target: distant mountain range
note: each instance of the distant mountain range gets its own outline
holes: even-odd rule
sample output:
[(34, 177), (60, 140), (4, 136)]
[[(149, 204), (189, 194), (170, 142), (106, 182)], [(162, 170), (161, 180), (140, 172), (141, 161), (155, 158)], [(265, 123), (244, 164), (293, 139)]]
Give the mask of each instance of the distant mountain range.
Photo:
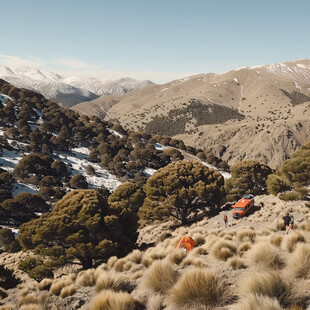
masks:
[(47, 98), (62, 104), (64, 107), (70, 107), (78, 103), (93, 100), (103, 95), (121, 96), (131, 90), (143, 87), (153, 83), (150, 81), (141, 81), (130, 78), (123, 78), (116, 80), (106, 80), (92, 77), (80, 76), (64, 77), (58, 74), (29, 67), (10, 67), (0, 66), (0, 78), (10, 83), (15, 86), (30, 89), (38, 92), (42, 94)]
[(295, 61), (251, 67), (245, 67), (220, 74), (209, 73), (190, 76), (161, 85), (152, 84), (140, 89), (134, 90), (122, 96), (103, 96), (92, 101), (76, 105), (74, 109), (80, 113), (95, 114), (110, 120), (117, 120), (124, 126), (133, 130), (141, 129), (154, 134), (165, 134), (183, 139), (186, 143), (197, 147), (212, 148), (216, 154), (231, 164), (245, 158), (252, 158), (268, 164), (272, 167), (277, 167), (294, 151), (308, 140), (310, 135), (310, 59), (301, 59)]

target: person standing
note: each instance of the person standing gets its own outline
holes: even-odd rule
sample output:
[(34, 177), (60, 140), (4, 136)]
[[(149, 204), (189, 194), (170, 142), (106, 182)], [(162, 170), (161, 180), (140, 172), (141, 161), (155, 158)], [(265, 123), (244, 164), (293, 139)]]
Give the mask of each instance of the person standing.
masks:
[(225, 213), (223, 218), (225, 225), (225, 229), (227, 226), (228, 222), (228, 218), (226, 214)]
[(288, 228), (286, 232), (287, 235), (289, 231), (291, 229), (293, 229), (294, 223), (294, 218), (293, 214), (290, 218), (290, 220)]

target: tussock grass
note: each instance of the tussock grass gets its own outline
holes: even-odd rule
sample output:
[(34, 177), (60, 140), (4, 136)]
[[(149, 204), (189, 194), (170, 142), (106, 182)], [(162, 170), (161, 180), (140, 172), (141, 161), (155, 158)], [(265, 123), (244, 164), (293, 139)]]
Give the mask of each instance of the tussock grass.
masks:
[(28, 305), (24, 305), (20, 307), (20, 310), (43, 310), (41, 306), (37, 304), (26, 304)]
[(271, 244), (277, 247), (280, 247), (283, 240), (283, 235), (272, 235), (270, 239)]
[(130, 275), (130, 279), (132, 280), (136, 280), (141, 278), (143, 276), (144, 272), (140, 270)]
[(206, 240), (206, 238), (203, 234), (199, 233), (194, 233), (192, 237), (195, 242), (196, 242), (196, 246), (200, 246), (204, 244)]
[(301, 229), (306, 231), (310, 232), (310, 220), (306, 220), (308, 221), (304, 221), (300, 226)]
[(296, 278), (300, 278), (309, 279), (310, 277), (310, 244), (302, 243), (297, 244), (297, 245), (295, 250), (288, 260), (287, 265), (288, 268)]
[(252, 247), (251, 250), (248, 251), (246, 255), (252, 265), (256, 265), (260, 268), (280, 269), (284, 267), (285, 265), (285, 260), (283, 255), (282, 254), (279, 249), (272, 245), (267, 242), (260, 242)]
[(227, 262), (228, 266), (229, 266), (235, 270), (238, 269), (242, 269), (246, 267), (243, 259), (236, 255), (232, 257), (227, 260)]
[(231, 296), (228, 286), (213, 270), (196, 268), (188, 270), (177, 282), (171, 289), (168, 298), (168, 304), (174, 309), (188, 309), (194, 306), (198, 309), (212, 309), (215, 307), (225, 305)]
[(140, 264), (142, 260), (143, 252), (140, 252), (142, 251), (135, 249), (137, 250), (135, 250), (128, 255), (126, 257), (127, 260), (131, 262), (136, 264)]
[(95, 297), (92, 301), (89, 310), (138, 310), (142, 309), (141, 305), (136, 301), (133, 298), (130, 294), (122, 292), (117, 292), (111, 291), (107, 290), (109, 291), (103, 291), (96, 296)]
[(157, 247), (153, 249), (152, 250), (149, 255), (150, 255), (150, 257), (154, 260), (163, 260), (169, 253), (168, 249), (162, 249), (159, 247)]
[(72, 296), (76, 291), (76, 286), (73, 284), (70, 285), (63, 288), (62, 289), (60, 293), (60, 297), (63, 298), (67, 298), (65, 297)]
[(14, 310), (16, 306), (9, 304), (7, 305), (3, 305), (1, 306), (0, 304), (0, 310)]
[(102, 272), (99, 276), (96, 282), (96, 289), (98, 292), (102, 290), (125, 291), (131, 292), (134, 288), (128, 276), (124, 275), (125, 274), (117, 273), (112, 271), (110, 272)]
[(108, 260), (107, 263), (108, 267), (112, 268), (114, 265), (118, 260), (119, 259), (115, 256), (111, 256)]
[(208, 254), (208, 250), (205, 245), (204, 246), (194, 247), (196, 248), (192, 249), (188, 255), (191, 256), (203, 255), (207, 255)]
[(34, 293), (30, 293), (26, 295), (19, 295), (18, 300), (18, 305), (19, 307), (23, 305), (30, 304), (37, 304), (38, 302), (38, 300), (35, 294)]
[(265, 296), (277, 299), (279, 303), (282, 307), (288, 307), (293, 304), (294, 304), (297, 298), (296, 294), (293, 288), (292, 284), (285, 280), (281, 277), (279, 272), (275, 271), (260, 271), (246, 274), (242, 280), (240, 286), (240, 294), (243, 299), (247, 299), (249, 295), (253, 294), (259, 296)]
[(167, 290), (176, 282), (177, 278), (177, 273), (174, 269), (172, 264), (170, 260), (166, 260), (162, 261), (158, 261), (154, 262), (143, 278), (143, 282), (146, 287), (156, 292), (162, 293), (166, 293)]
[(241, 244), (240, 244), (237, 250), (237, 253), (241, 256), (252, 247), (252, 244), (249, 242), (245, 242)]
[(297, 243), (301, 242), (305, 242), (305, 238), (303, 234), (300, 232), (292, 232), (294, 233), (285, 236), (282, 244), (283, 248), (287, 250), (287, 251), (291, 253), (294, 251), (297, 244)]
[(48, 279), (46, 278), (44, 279), (37, 285), (39, 290), (41, 291), (44, 290), (49, 290), (53, 282), (53, 280), (52, 279)]
[(171, 254), (168, 257), (172, 263), (176, 264), (180, 264), (186, 256), (186, 253), (181, 249), (177, 249), (173, 250)]
[(124, 259), (120, 259), (116, 262), (115, 263), (113, 267), (116, 272), (120, 272), (124, 271), (124, 266), (126, 262), (127, 261), (123, 258)]
[(87, 269), (89, 270), (84, 270), (78, 273), (77, 277), (75, 282), (77, 286), (81, 287), (94, 286), (96, 281), (95, 280), (95, 269)]
[(249, 228), (245, 228), (238, 230), (236, 234), (237, 239), (241, 242), (245, 241), (254, 242), (256, 235), (255, 231)]
[(181, 265), (182, 268), (185, 268), (189, 266), (193, 266), (199, 268), (207, 267), (204, 261), (201, 259), (193, 257), (195, 256), (190, 256), (183, 260), (182, 264)]
[(64, 276), (64, 277), (54, 280), (54, 281), (50, 288), (50, 292), (54, 295), (56, 295), (58, 296), (63, 288), (72, 284), (72, 278), (69, 276)]
[(211, 251), (214, 257), (220, 260), (224, 260), (225, 261), (230, 257), (231, 257), (236, 253), (237, 249), (235, 245), (227, 241), (222, 240), (218, 240), (213, 246)]
[(240, 300), (240, 302), (231, 306), (230, 310), (283, 310), (283, 309), (280, 305), (277, 299), (266, 296), (259, 295), (253, 294), (249, 294), (249, 295)]
[(142, 263), (143, 266), (147, 268), (151, 266), (153, 262), (153, 259), (150, 257), (146, 255), (144, 255), (144, 256), (141, 263)]

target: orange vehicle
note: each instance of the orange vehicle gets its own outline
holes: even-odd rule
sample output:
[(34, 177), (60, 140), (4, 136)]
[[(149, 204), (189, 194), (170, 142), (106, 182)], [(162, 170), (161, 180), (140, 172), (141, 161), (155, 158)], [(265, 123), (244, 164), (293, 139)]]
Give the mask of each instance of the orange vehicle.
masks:
[(234, 208), (233, 215), (234, 218), (240, 218), (245, 216), (254, 205), (254, 196), (251, 194), (247, 195), (244, 195), (242, 199), (241, 199), (234, 205), (231, 206)]

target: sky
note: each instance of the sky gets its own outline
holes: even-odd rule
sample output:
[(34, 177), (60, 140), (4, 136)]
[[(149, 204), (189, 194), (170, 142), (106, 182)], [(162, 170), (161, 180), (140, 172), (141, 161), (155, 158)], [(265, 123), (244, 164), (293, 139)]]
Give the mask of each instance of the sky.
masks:
[(85, 75), (111, 79), (128, 76), (139, 79), (148, 79), (159, 84), (190, 75), (211, 72), (220, 73), (241, 67), (267, 64), (305, 58), (310, 58), (310, 0), (304, 0), (158, 0), (154, 1), (142, 0), (52, 0), (0, 0), (0, 65), (9, 66), (29, 66), (58, 73), (66, 76), (75, 75)]

